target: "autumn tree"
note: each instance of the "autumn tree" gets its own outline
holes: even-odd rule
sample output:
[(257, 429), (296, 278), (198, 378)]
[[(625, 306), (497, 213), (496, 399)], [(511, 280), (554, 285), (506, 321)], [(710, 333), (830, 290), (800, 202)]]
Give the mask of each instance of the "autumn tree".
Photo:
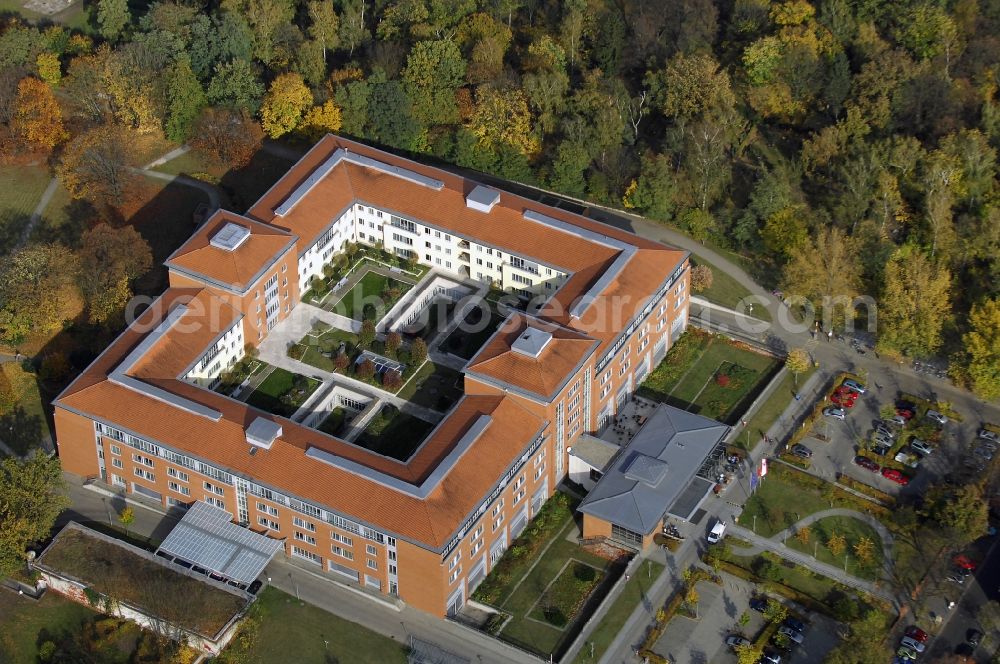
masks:
[(984, 499), (982, 489), (976, 485), (965, 485), (956, 488), (936, 487), (930, 492), (925, 514), (945, 529), (956, 546), (962, 546), (979, 538), (986, 532), (989, 524), (989, 503)]
[(328, 100), (322, 104), (315, 106), (306, 113), (296, 131), (311, 142), (317, 141), (328, 133), (334, 133), (339, 131), (342, 123), (341, 110), (333, 100)]
[(65, 306), (69, 299), (76, 279), (76, 258), (70, 250), (61, 244), (39, 244), (27, 246), (4, 258), (0, 265), (0, 339), (9, 344), (19, 343), (31, 334), (51, 332), (59, 328), (66, 313)]
[(962, 350), (957, 354), (951, 370), (954, 377), (966, 383), (981, 398), (991, 400), (1000, 396), (1000, 299), (992, 298), (973, 306), (969, 314), (968, 325), (969, 329), (962, 337)]
[(819, 231), (815, 237), (793, 246), (790, 261), (785, 267), (782, 285), (786, 293), (803, 297), (810, 301), (817, 311), (821, 311), (830, 324), (839, 327), (849, 318), (853, 317), (852, 301), (859, 294), (861, 282), (861, 269), (858, 257), (857, 245), (837, 227), (829, 227)]
[(757, 664), (759, 661), (763, 653), (763, 648), (760, 646), (754, 646), (751, 642), (750, 644), (738, 645), (735, 649), (738, 664)]
[(811, 529), (807, 526), (803, 526), (796, 531), (795, 537), (800, 543), (804, 545), (808, 545), (810, 541), (811, 535)]
[(391, 357), (395, 357), (396, 352), (398, 351), (402, 344), (402, 337), (399, 332), (392, 331), (387, 334), (384, 346), (385, 352)]
[(847, 545), (846, 538), (841, 534), (835, 532), (831, 534), (826, 543), (827, 548), (833, 556), (838, 557), (846, 550)]
[(324, 63), (327, 58), (327, 50), (336, 48), (340, 42), (339, 30), (340, 26), (340, 21), (330, 0), (310, 0), (307, 5), (307, 12), (310, 20), (309, 35), (321, 45)]
[(359, 333), (359, 345), (364, 348), (369, 348), (375, 339), (376, 331), (374, 321), (366, 318), (362, 323)]
[(60, 83), (62, 75), (61, 64), (58, 54), (47, 51), (38, 54), (36, 61), (36, 67), (38, 72), (38, 76), (47, 84), (54, 87)]
[(305, 111), (310, 108), (313, 102), (312, 94), (298, 73), (287, 73), (279, 76), (273, 81), (264, 99), (261, 109), (261, 121), (262, 127), (266, 134), (272, 138), (277, 138), (293, 130), (300, 122)]
[(864, 564), (869, 564), (874, 561), (875, 551), (875, 545), (871, 538), (862, 535), (854, 544), (853, 549), (855, 556)]
[(63, 126), (62, 112), (49, 85), (37, 78), (27, 77), (18, 82), (14, 114), (11, 124), (12, 130), (29, 146), (49, 150), (69, 136)]
[(84, 232), (79, 253), (81, 287), (88, 302), (90, 319), (94, 323), (105, 323), (118, 320), (132, 294), (130, 285), (134, 280), (148, 272), (152, 265), (152, 254), (148, 243), (131, 225), (116, 229), (104, 223)]
[(410, 351), (411, 361), (416, 365), (422, 364), (427, 357), (428, 352), (426, 343), (423, 339), (418, 337), (410, 344)]
[(798, 375), (807, 371), (811, 365), (810, 357), (807, 351), (801, 348), (797, 348), (790, 351), (786, 359), (785, 366), (793, 375), (795, 385), (797, 386), (797, 381)]
[(885, 654), (884, 640), (887, 628), (884, 613), (873, 609), (864, 614), (859, 620), (852, 621), (849, 625), (849, 637), (844, 639), (836, 648), (829, 653), (825, 660), (825, 664), (868, 664), (884, 658)]
[(23, 460), (10, 457), (0, 460), (0, 576), (6, 577), (24, 566), (27, 547), (49, 537), (57, 516), (71, 504), (65, 493), (65, 486), (58, 457), (36, 453)]
[(686, 124), (706, 114), (720, 113), (734, 105), (737, 100), (732, 90), (728, 74), (712, 56), (703, 54), (688, 55), (679, 53), (667, 62), (663, 70), (650, 72), (647, 76), (645, 83), (650, 89), (655, 104), (667, 118), (681, 124)]
[(74, 199), (86, 199), (100, 209), (109, 207), (119, 209), (128, 202), (138, 184), (138, 176), (132, 171), (132, 156), (129, 142), (119, 129), (111, 125), (92, 129), (76, 137), (67, 144), (56, 172), (64, 186)]
[(475, 106), (469, 128), (483, 146), (490, 149), (503, 145), (510, 146), (525, 155), (534, 155), (540, 147), (532, 128), (532, 118), (523, 92), (517, 89), (500, 91), (487, 87), (481, 87), (477, 90)]
[(935, 264), (917, 247), (907, 245), (895, 251), (886, 263), (883, 276), (883, 291), (878, 312), (878, 350), (892, 354), (900, 354), (918, 358), (933, 355), (941, 346), (943, 328), (950, 316), (951, 274), (947, 268)]
[(191, 134), (190, 144), (196, 150), (218, 163), (236, 169), (245, 167), (260, 148), (263, 137), (263, 132), (259, 124), (251, 118), (246, 111), (209, 107), (202, 110), (195, 122)]
[(172, 141), (183, 142), (188, 138), (191, 129), (201, 110), (207, 103), (206, 96), (201, 84), (195, 75), (191, 67), (189, 58), (181, 57), (170, 69), (167, 74), (168, 82), (167, 86), (169, 99), (167, 120), (165, 126), (165, 133)]
[(694, 292), (701, 292), (710, 289), (712, 286), (714, 278), (713, 272), (711, 267), (707, 265), (696, 265), (691, 270), (691, 287)]

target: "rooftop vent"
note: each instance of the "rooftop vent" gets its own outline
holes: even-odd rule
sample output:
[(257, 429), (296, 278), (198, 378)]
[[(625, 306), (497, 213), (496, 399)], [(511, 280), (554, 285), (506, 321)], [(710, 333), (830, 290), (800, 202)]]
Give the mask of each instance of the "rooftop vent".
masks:
[(246, 439), (249, 444), (266, 450), (270, 449), (273, 443), (282, 433), (282, 428), (280, 424), (258, 416), (246, 429)]
[(249, 228), (232, 222), (227, 222), (210, 240), (211, 246), (230, 252), (234, 251), (248, 239), (251, 233)]
[(552, 339), (552, 334), (544, 330), (532, 327), (527, 327), (512, 344), (512, 349), (516, 352), (534, 358), (538, 358), (541, 353)]
[(497, 190), (491, 189), (482, 185), (478, 185), (466, 196), (466, 203), (469, 208), (485, 213), (489, 213), (499, 200), (500, 194)]

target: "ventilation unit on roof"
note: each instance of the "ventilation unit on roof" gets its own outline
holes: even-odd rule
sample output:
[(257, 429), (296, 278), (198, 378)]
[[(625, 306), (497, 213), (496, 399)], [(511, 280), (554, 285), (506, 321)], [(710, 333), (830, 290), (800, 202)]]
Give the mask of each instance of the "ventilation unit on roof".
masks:
[(530, 357), (537, 358), (552, 339), (552, 333), (537, 328), (527, 327), (512, 344), (512, 350), (519, 353)]
[(280, 424), (258, 416), (246, 429), (246, 439), (249, 444), (266, 450), (270, 449), (276, 439), (282, 435), (282, 428)]
[(230, 252), (234, 251), (248, 239), (251, 233), (249, 228), (232, 222), (227, 222), (210, 240), (211, 246)]
[(478, 184), (466, 197), (466, 203), (469, 208), (485, 213), (489, 213), (499, 200), (500, 196), (499, 191)]

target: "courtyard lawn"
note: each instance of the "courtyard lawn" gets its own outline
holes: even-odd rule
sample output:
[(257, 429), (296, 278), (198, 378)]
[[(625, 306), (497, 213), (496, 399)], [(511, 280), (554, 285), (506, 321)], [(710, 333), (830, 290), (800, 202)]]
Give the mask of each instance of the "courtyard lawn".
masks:
[[(713, 282), (711, 287), (703, 291), (694, 293), (697, 296), (724, 307), (746, 313), (748, 309), (740, 304), (742, 300), (751, 295), (750, 291), (740, 282), (703, 258), (693, 254), (691, 258), (692, 267), (698, 265), (706, 265), (712, 269), (713, 277)], [(753, 317), (770, 322), (771, 317), (766, 307), (756, 304), (753, 310)]]
[(441, 350), (449, 352), (463, 359), (468, 360), (472, 358), (499, 327), (504, 319), (498, 312), (495, 306), (490, 306), (488, 313), (489, 317), (488, 321), (483, 321), (483, 315), (487, 312), (477, 306), (467, 313), (465, 320), (441, 343)]
[[(392, 278), (368, 269), (361, 279), (339, 300), (326, 308), (336, 313), (361, 321), (368, 319), (377, 321), (413, 286), (411, 283)], [(391, 289), (395, 289), (399, 292), (392, 296), (382, 295)]]
[(344, 428), (348, 418), (348, 411), (342, 407), (337, 407), (328, 415), (318, 427), (319, 430), (333, 436), (340, 436)]
[(779, 367), (779, 363), (772, 357), (754, 352), (723, 337), (689, 329), (675, 344), (664, 359), (639, 388), (638, 393), (643, 397), (662, 402), (730, 424), (752, 401)]
[(650, 590), (665, 568), (662, 564), (648, 560), (626, 584), (624, 589), (608, 610), (602, 620), (592, 632), (575, 659), (573, 664), (585, 664), (599, 661), (608, 647), (621, 630), (626, 621), (641, 601), (647, 598)]
[[(859, 577), (872, 580), (879, 578), (883, 560), (882, 549), (882, 540), (870, 525), (854, 518), (834, 516), (824, 518), (810, 525), (808, 541), (804, 542), (798, 537), (789, 537), (786, 541), (786, 545), (809, 555), (815, 555), (819, 561), (843, 568), (845, 562), (844, 554), (835, 557), (826, 545), (834, 534), (843, 536), (846, 546), (848, 572)], [(859, 559), (855, 546), (863, 538), (867, 538), (872, 544), (870, 561), (864, 562)]]
[(403, 645), (361, 625), (339, 617), (309, 604), (297, 601), (294, 597), (272, 587), (267, 587), (260, 594), (253, 611), (258, 615), (255, 638), (247, 639), (252, 645), (247, 652), (240, 652), (240, 638), (235, 639), (218, 660), (224, 664), (243, 662), (254, 664), (266, 664), (289, 661), (306, 663), (337, 662), (356, 664), (403, 664), (407, 661)]
[[(499, 608), (514, 616), (500, 634), (503, 639), (542, 655), (559, 654), (560, 648), (569, 644), (564, 642), (571, 626), (593, 591), (598, 588), (609, 571), (610, 561), (591, 554), (576, 544), (565, 539), (568, 529), (575, 526), (568, 522), (557, 533), (554, 541)], [(577, 576), (585, 568), (591, 569), (595, 577)]]
[(383, 406), (382, 410), (370, 420), (364, 431), (354, 442), (358, 445), (372, 451), (401, 461), (408, 459), (435, 425), (398, 410), (392, 406)]
[(319, 386), (320, 382), (311, 378), (292, 373), (284, 369), (276, 367), (261, 383), (257, 388), (248, 398), (246, 402), (250, 405), (279, 416), (290, 417), (308, 398)]
[(420, 368), (403, 386), (396, 395), (417, 405), (441, 411), (446, 411), (460, 399), (463, 393), (463, 379), (462, 374), (448, 367), (427, 361)]

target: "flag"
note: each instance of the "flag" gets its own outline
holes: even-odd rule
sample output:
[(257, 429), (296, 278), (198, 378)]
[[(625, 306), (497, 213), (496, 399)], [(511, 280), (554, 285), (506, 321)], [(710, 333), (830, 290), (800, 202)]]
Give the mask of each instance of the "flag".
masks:
[(755, 491), (759, 483), (759, 480), (756, 467), (752, 471), (750, 478), (750, 486), (751, 492)]
[(760, 474), (761, 478), (765, 477), (768, 471), (767, 459), (762, 457), (760, 467)]

